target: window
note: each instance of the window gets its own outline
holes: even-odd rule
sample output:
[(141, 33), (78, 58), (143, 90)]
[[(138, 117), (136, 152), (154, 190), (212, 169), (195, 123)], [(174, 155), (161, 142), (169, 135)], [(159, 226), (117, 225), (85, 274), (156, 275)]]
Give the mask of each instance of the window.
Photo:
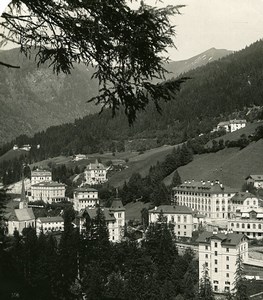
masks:
[(229, 278), (229, 273), (226, 273), (226, 277)]
[(215, 273), (219, 272), (218, 271), (218, 268), (215, 268)]
[(229, 265), (226, 265), (226, 269), (229, 270)]
[(205, 258), (208, 258), (208, 254), (205, 254)]
[(214, 287), (214, 291), (218, 291), (218, 286), (216, 284)]
[(229, 248), (226, 248), (226, 252), (229, 252)]
[(226, 256), (226, 260), (229, 261), (229, 256)]
[(215, 251), (215, 256), (217, 256), (217, 251)]
[(205, 249), (208, 250), (208, 246), (206, 244)]
[(216, 260), (215, 258), (215, 264), (219, 263), (218, 262), (217, 258)]
[(184, 229), (186, 229), (186, 225), (184, 225)]
[(215, 242), (215, 247), (217, 247), (217, 242)]
[(180, 229), (180, 225), (178, 225), (178, 229)]
[(205, 266), (208, 267), (208, 262), (205, 262)]

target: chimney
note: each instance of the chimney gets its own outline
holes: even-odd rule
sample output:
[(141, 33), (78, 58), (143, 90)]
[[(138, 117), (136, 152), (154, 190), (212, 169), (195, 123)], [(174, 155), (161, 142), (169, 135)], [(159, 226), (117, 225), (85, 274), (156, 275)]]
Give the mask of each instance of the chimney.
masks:
[(157, 210), (157, 206), (155, 206), (154, 210), (155, 208), (155, 212)]
[(213, 180), (212, 182), (211, 180), (211, 186), (215, 185), (214, 184)]
[(223, 184), (221, 182), (220, 184), (220, 188), (222, 189), (223, 188)]

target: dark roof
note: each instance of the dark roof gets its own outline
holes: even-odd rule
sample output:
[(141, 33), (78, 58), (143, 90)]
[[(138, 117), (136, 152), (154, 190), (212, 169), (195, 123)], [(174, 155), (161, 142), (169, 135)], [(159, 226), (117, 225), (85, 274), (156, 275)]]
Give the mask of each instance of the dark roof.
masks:
[[(79, 214), (79, 217), (82, 217), (86, 214), (84, 213), (88, 213), (89, 217), (92, 219), (94, 219), (96, 217), (97, 213), (97, 209), (93, 208), (86, 208), (82, 210), (81, 210)], [(113, 212), (112, 214), (108, 208), (103, 208), (102, 211), (104, 215), (106, 221), (116, 221), (115, 216), (114, 218)]]
[(248, 238), (244, 235), (243, 234), (231, 233), (223, 234), (225, 233), (217, 233), (215, 234), (212, 232), (205, 231), (200, 235), (196, 241), (200, 243), (205, 243), (210, 244), (211, 239), (221, 240), (221, 244), (227, 246), (236, 246), (240, 243), (243, 238), (247, 239)]
[(79, 187), (77, 188), (73, 191), (78, 192), (97, 192), (99, 191), (93, 188), (87, 187)]
[(42, 181), (44, 182), (40, 182), (36, 184), (32, 185), (32, 187), (42, 186), (45, 187), (60, 187), (65, 186), (65, 184), (52, 181)]
[(242, 202), (246, 200), (248, 198), (257, 198), (254, 194), (247, 192), (238, 192), (230, 199), (233, 201), (242, 201)]
[(157, 207), (150, 210), (148, 211), (151, 213), (161, 213), (161, 210), (164, 213), (177, 213), (192, 214), (193, 212), (191, 208), (186, 206), (179, 206), (165, 205), (161, 205)]
[(43, 223), (58, 222), (64, 222), (64, 219), (60, 216), (55, 216), (53, 217), (40, 217), (36, 220), (39, 220)]
[(115, 198), (112, 203), (110, 209), (112, 211), (125, 211), (125, 209), (122, 202), (120, 198)]
[(246, 177), (246, 180), (250, 178), (257, 181), (257, 180), (262, 181), (263, 181), (263, 175), (248, 175), (250, 176)]
[(186, 181), (182, 184), (178, 186), (173, 188), (173, 190), (177, 191), (185, 191), (198, 192), (217, 193), (233, 193), (237, 192), (237, 189), (235, 189), (225, 186), (218, 182), (202, 181), (200, 182), (192, 180), (193, 181)]

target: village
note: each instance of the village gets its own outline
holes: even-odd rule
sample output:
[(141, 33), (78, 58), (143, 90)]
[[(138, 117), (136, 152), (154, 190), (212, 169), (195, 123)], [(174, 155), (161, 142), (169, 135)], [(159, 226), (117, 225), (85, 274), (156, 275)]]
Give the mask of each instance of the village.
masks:
[[(196, 181), (192, 179), (172, 188), (171, 204), (156, 206), (148, 210), (148, 224), (162, 222), (172, 224), (178, 247), (181, 252), (185, 249), (190, 248), (194, 250), (199, 263), (199, 279), (202, 279), (204, 264), (208, 269), (214, 292), (220, 295), (231, 291), (234, 287), (237, 257), (241, 256), (244, 265), (255, 268), (259, 271), (246, 272), (247, 279), (263, 280), (263, 262), (260, 248), (256, 250), (248, 246), (253, 241), (258, 241), (261, 246), (263, 223), (263, 200), (248, 191), (241, 191), (237, 189), (225, 186), (218, 181)], [(74, 190), (72, 199), (65, 196), (66, 185), (52, 180), (52, 172), (44, 169), (31, 170), (31, 182), (25, 189), (24, 177), (21, 182), (21, 195), (19, 199), (19, 207), (4, 216), (6, 221), (6, 235), (13, 235), (15, 231), (22, 235), (25, 228), (35, 228), (37, 235), (41, 233), (60, 235), (64, 229), (63, 210), (56, 216), (37, 217), (34, 213), (34, 207), (38, 207), (40, 201), (46, 204), (68, 203), (74, 208), (75, 218), (72, 224), (81, 232), (85, 231), (85, 222), (86, 218), (94, 219), (98, 208), (102, 211), (107, 225), (110, 242), (117, 243), (125, 239), (125, 229), (128, 225), (125, 216), (125, 208), (116, 188), (115, 198), (109, 207), (102, 207), (99, 197), (98, 191), (94, 186), (107, 182), (107, 168), (96, 160), (85, 168), (85, 179), (78, 188)], [(259, 190), (263, 185), (263, 174), (248, 174), (246, 181), (247, 185)], [(144, 239), (148, 227), (140, 225), (142, 221), (135, 226), (128, 226), (131, 231), (136, 232), (136, 238), (139, 244)]]

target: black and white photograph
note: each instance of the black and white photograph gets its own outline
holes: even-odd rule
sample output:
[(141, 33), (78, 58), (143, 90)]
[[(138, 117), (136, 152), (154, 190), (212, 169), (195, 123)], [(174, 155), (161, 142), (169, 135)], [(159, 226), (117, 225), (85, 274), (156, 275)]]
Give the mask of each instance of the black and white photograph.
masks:
[(0, 0), (0, 300), (263, 300), (263, 0)]

